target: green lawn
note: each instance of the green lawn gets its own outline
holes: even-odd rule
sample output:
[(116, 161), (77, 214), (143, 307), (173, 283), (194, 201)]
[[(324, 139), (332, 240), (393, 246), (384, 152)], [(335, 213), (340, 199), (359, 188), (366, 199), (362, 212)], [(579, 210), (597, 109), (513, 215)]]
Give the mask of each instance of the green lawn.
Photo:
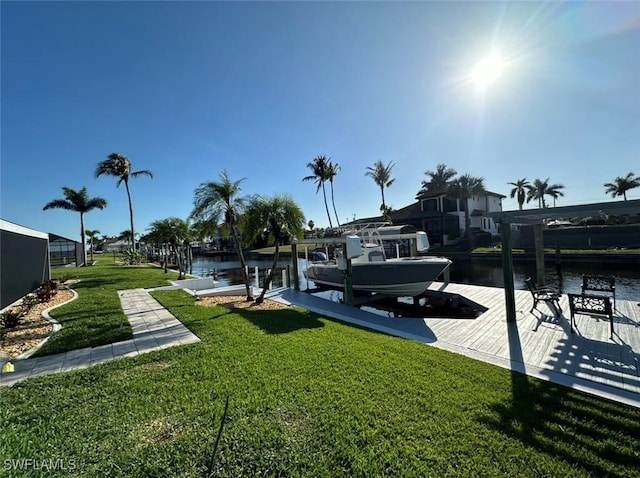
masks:
[(175, 279), (178, 274), (174, 272), (164, 273), (162, 269), (150, 265), (126, 266), (114, 263), (112, 257), (97, 257), (97, 265), (78, 268), (61, 268), (52, 270), (53, 279), (81, 279), (74, 287), (80, 297), (69, 304), (53, 310), (50, 315), (62, 324), (63, 328), (48, 341), (36, 355), (48, 355), (85, 347), (92, 347), (129, 339), (132, 337), (131, 327), (122, 311), (117, 291), (137, 287), (150, 287), (168, 285), (167, 278)]
[(7, 458), (59, 459), (74, 460), (78, 471), (90, 476), (137, 477), (176, 476), (203, 477), (214, 442), (214, 432), (227, 395), (231, 406), (215, 464), (218, 476), (470, 476), (640, 476), (640, 410), (604, 401), (428, 346), (353, 327), (303, 311), (234, 311), (223, 308), (202, 308), (181, 290), (153, 294), (202, 339), (201, 343), (174, 348), (63, 375), (33, 379), (0, 391), (0, 456)]

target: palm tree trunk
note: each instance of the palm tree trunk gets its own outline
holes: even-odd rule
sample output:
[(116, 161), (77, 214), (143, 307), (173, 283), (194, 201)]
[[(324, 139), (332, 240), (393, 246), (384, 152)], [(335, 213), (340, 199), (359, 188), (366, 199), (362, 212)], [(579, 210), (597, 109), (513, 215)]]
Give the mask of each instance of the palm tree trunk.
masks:
[(265, 279), (262, 290), (259, 297), (255, 301), (256, 304), (260, 304), (264, 301), (264, 297), (273, 279), (276, 268), (279, 255), (279, 242), (280, 242), (278, 238), (276, 238), (275, 247), (275, 252), (271, 270), (269, 274)]
[(332, 180), (330, 184), (331, 186), (331, 197), (333, 208), (337, 223), (337, 226), (340, 227), (340, 223), (336, 209), (335, 205), (334, 194), (333, 183)]
[(236, 244), (236, 248), (241, 264), (242, 271), (243, 277), (245, 283), (246, 291), (246, 301), (253, 301), (253, 297), (251, 291), (251, 287), (247, 270), (246, 262), (243, 253), (238, 231), (235, 222), (231, 226), (233, 231), (234, 239)]
[(94, 259), (93, 254), (93, 236), (91, 236), (90, 239), (90, 259), (93, 264)]
[(182, 264), (181, 256), (181, 252), (179, 247), (175, 245), (173, 245), (174, 252), (176, 257), (176, 264), (178, 268), (179, 273), (178, 280), (180, 280), (184, 279)]
[(469, 206), (468, 199), (469, 198), (465, 199), (465, 234), (467, 239), (468, 239), (470, 250), (473, 250), (473, 242), (471, 232), (470, 219)]
[(128, 181), (126, 178), (124, 182), (128, 198), (130, 216), (131, 238), (132, 251), (135, 252), (135, 243), (134, 220), (134, 216), (130, 191)]
[(329, 222), (330, 227), (333, 228), (333, 227), (327, 201), (326, 195), (326, 191), (325, 186), (323, 181), (322, 183), (322, 187), (324, 199), (325, 207)]
[(81, 233), (82, 255), (82, 262), (83, 260), (82, 266), (86, 266), (86, 244), (84, 218), (84, 213), (80, 212), (81, 228)]
[(168, 244), (164, 243), (163, 244), (164, 266), (164, 272), (167, 273), (168, 273), (168, 265), (169, 255)]
[(383, 215), (386, 211), (386, 206), (384, 192), (384, 186), (380, 186), (381, 190), (382, 202)]

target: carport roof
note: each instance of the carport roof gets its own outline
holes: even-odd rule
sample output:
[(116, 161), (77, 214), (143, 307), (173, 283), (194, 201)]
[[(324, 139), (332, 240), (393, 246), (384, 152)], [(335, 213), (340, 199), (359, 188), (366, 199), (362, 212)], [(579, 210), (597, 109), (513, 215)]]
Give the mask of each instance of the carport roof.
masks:
[(615, 201), (577, 205), (539, 209), (503, 211), (484, 213), (484, 216), (492, 218), (495, 222), (510, 223), (538, 223), (545, 219), (567, 218), (606, 215), (640, 214), (640, 199), (637, 200)]

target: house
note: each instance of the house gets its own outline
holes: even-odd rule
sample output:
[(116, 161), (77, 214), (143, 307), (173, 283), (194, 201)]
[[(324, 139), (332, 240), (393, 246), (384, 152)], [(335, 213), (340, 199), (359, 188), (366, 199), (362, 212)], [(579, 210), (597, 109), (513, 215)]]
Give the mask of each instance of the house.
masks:
[(44, 282), (50, 279), (49, 246), (49, 234), (31, 229), (0, 219), (0, 278), (0, 309), (3, 309), (20, 299), (27, 294), (35, 290)]
[[(392, 212), (391, 217), (394, 224), (410, 224), (421, 230), (426, 231), (432, 244), (447, 244), (456, 240), (465, 234), (465, 201), (448, 198), (449, 185), (445, 185), (426, 191), (419, 192), (414, 203)], [(470, 228), (483, 231), (493, 235), (499, 234), (499, 227), (492, 218), (482, 217), (485, 212), (502, 212), (502, 200), (506, 196), (488, 191), (483, 194), (469, 199), (468, 203), (470, 211)]]
[(131, 249), (131, 244), (129, 240), (117, 239), (108, 239), (103, 244), (102, 249), (105, 253), (122, 252), (126, 251)]

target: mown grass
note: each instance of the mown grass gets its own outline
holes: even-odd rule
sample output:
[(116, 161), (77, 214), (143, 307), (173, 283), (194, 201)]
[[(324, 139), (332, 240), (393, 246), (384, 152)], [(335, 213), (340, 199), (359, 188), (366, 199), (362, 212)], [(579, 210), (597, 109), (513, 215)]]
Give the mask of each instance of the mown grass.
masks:
[(225, 397), (230, 396), (230, 410), (215, 464), (216, 476), (600, 476), (640, 476), (640, 410), (612, 403), (424, 345), (349, 326), (301, 310), (259, 311), (200, 307), (181, 290), (153, 294), (201, 339), (201, 343), (170, 349), (57, 376), (33, 379), (0, 391), (0, 456), (10, 458), (59, 458), (76, 460), (77, 471), (89, 476), (138, 477), (173, 476), (202, 477), (207, 467), (217, 425), (211, 415), (221, 416)]
[(94, 347), (132, 338), (132, 331), (128, 321), (122, 310), (117, 291), (130, 288), (168, 285), (167, 278), (177, 278), (177, 273), (171, 272), (165, 274), (162, 269), (150, 265), (128, 266), (114, 263), (112, 257), (98, 257), (96, 265), (85, 267), (52, 269), (52, 277), (59, 279), (77, 279), (81, 280), (73, 287), (80, 296), (75, 301), (51, 311), (50, 315), (62, 324), (62, 329), (52, 337), (36, 355), (48, 355), (85, 347)]

